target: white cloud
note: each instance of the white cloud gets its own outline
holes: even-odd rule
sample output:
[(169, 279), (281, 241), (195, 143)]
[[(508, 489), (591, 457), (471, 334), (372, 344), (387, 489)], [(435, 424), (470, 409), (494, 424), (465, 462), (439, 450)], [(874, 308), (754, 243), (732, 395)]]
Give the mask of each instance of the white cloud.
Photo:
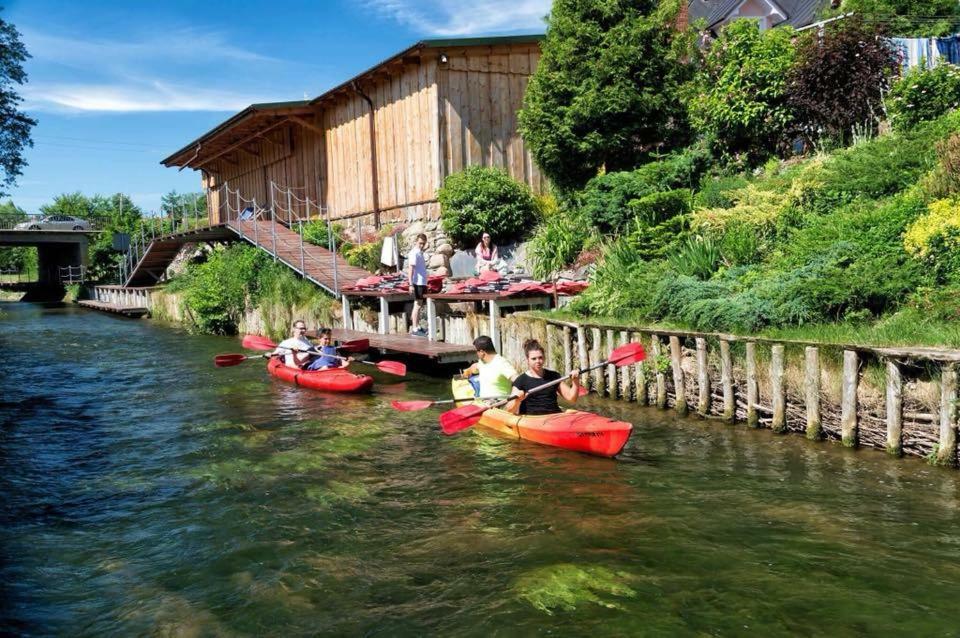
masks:
[(462, 36), (505, 31), (542, 31), (545, 27), (543, 18), (550, 10), (551, 0), (475, 0), (471, 2), (455, 3), (436, 0), (367, 0), (367, 5), (383, 15), (426, 35), (447, 36)]
[(174, 111), (238, 111), (252, 103), (269, 100), (255, 98), (249, 94), (187, 86), (166, 84), (160, 81), (139, 83), (107, 84), (31, 83), (23, 87), (24, 107), (27, 111), (51, 112), (80, 111), (117, 112)]

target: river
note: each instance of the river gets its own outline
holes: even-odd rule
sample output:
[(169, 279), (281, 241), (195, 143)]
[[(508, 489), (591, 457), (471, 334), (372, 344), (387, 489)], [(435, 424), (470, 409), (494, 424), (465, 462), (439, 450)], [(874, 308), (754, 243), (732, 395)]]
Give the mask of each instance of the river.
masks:
[(437, 411), (401, 413), (389, 409), (390, 399), (443, 396), (449, 389), (442, 380), (413, 373), (401, 381), (383, 375), (372, 396), (334, 396), (291, 387), (269, 377), (259, 362), (216, 370), (213, 355), (240, 350), (238, 339), (192, 336), (173, 326), (108, 316), (74, 308), (0, 302), (0, 635), (283, 635), (448, 636), (959, 635), (956, 608), (960, 591), (960, 473), (905, 459), (692, 419), (618, 402), (585, 401), (590, 408), (635, 423), (636, 431), (620, 459), (611, 461), (501, 439), (472, 430), (448, 438), (438, 434)]

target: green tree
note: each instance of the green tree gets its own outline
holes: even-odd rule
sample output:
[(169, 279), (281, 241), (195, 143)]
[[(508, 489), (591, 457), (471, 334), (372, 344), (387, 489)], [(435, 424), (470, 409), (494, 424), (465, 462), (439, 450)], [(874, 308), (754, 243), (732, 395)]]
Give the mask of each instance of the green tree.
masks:
[(867, 22), (883, 26), (885, 31), (894, 36), (906, 37), (915, 36), (940, 36), (955, 33), (960, 22), (960, 4), (955, 0), (844, 0), (838, 12), (843, 13), (852, 12), (861, 17)]
[(175, 219), (202, 217), (206, 217), (206, 197), (204, 193), (178, 193), (175, 189), (161, 196), (161, 209), (167, 215)]
[(678, 88), (689, 78), (691, 35), (677, 31), (674, 23), (680, 4), (678, 0), (555, 0), (550, 14), (540, 62), (528, 86), (519, 116), (520, 130), (538, 165), (557, 188), (568, 191), (579, 188), (604, 167), (608, 171), (629, 170), (643, 162), (651, 152), (673, 147), (684, 140), (685, 124)]
[[(36, 270), (37, 252), (36, 247), (6, 246), (0, 248), (0, 270), (14, 270), (20, 272)], [(0, 204), (0, 217), (6, 225), (11, 225), (27, 219), (27, 214), (23, 209), (15, 205), (11, 199)]]
[(40, 210), (43, 214), (48, 215), (60, 214), (78, 217), (85, 219), (90, 219), (92, 214), (92, 205), (90, 199), (78, 191), (73, 193), (63, 193), (55, 197), (52, 203), (41, 205)]
[(791, 110), (787, 104), (787, 76), (795, 57), (794, 47), (791, 41), (795, 33), (792, 28), (782, 27), (761, 32), (753, 20), (736, 20), (724, 29), (705, 55), (704, 66), (690, 86), (691, 98), (687, 103), (691, 122), (697, 131), (704, 135), (718, 154), (730, 158), (739, 158), (744, 155), (749, 163), (762, 159), (774, 152), (792, 119)]
[(23, 155), (24, 148), (33, 145), (29, 134), (37, 122), (18, 109), (22, 99), (17, 92), (17, 86), (23, 85), (28, 79), (22, 64), (30, 57), (20, 39), (20, 34), (12, 24), (0, 19), (0, 168), (4, 174), (0, 183), (0, 195), (6, 194), (2, 189), (13, 186), (27, 163)]

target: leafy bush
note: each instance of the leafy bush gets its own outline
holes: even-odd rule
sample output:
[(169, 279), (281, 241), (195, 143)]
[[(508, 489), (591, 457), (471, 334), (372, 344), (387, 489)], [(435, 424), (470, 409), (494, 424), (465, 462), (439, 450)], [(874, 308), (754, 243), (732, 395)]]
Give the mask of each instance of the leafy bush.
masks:
[(272, 263), (265, 253), (251, 246), (236, 244), (228, 248), (216, 250), (211, 254), (206, 262), (188, 268), (180, 285), (184, 292), (184, 301), (197, 330), (209, 334), (235, 334), (249, 298), (255, 296), (258, 291), (258, 272)]
[(484, 231), (489, 232), (494, 243), (503, 243), (523, 237), (536, 221), (536, 204), (529, 188), (513, 179), (503, 169), (472, 166), (459, 173), (448, 175), (438, 192), (443, 230), (461, 247), (474, 247)]
[(682, 244), (677, 252), (670, 256), (669, 263), (671, 269), (680, 274), (705, 280), (709, 278), (717, 269), (720, 264), (721, 258), (720, 248), (711, 238), (698, 236), (689, 238)]
[(688, 236), (690, 220), (689, 215), (678, 215), (658, 224), (652, 226), (638, 218), (634, 220), (628, 239), (636, 250), (639, 258), (649, 261), (653, 260), (664, 259), (675, 252), (677, 248)]
[(537, 228), (528, 246), (527, 252), (529, 256), (531, 269), (534, 276), (545, 279), (572, 263), (582, 249), (590, 231), (579, 216), (566, 212), (557, 212), (544, 220)]
[(907, 71), (892, 87), (886, 102), (891, 121), (895, 130), (909, 130), (921, 122), (935, 119), (960, 105), (960, 69), (953, 65), (944, 63), (930, 69), (923, 67), (914, 67)]
[(759, 262), (765, 247), (755, 228), (748, 223), (734, 222), (726, 226), (719, 242), (720, 253), (725, 264), (729, 266), (744, 266)]
[(687, 215), (691, 209), (691, 194), (689, 190), (682, 189), (651, 193), (635, 200), (631, 200), (628, 205), (630, 211), (637, 221), (649, 225), (656, 225), (662, 223), (679, 215)]
[(798, 129), (808, 142), (815, 143), (824, 138), (846, 141), (851, 139), (855, 125), (873, 132), (882, 113), (883, 95), (888, 92), (891, 80), (899, 71), (899, 52), (891, 41), (882, 37), (874, 23), (867, 24), (855, 17), (826, 25), (822, 30), (811, 30), (801, 36), (796, 63), (789, 73), (788, 103), (794, 112)]
[(694, 128), (712, 142), (716, 152), (726, 159), (736, 159), (743, 153), (748, 162), (764, 159), (781, 145), (785, 131), (792, 120), (791, 110), (787, 105), (787, 73), (794, 61), (793, 28), (783, 27), (760, 32), (755, 21), (737, 20), (726, 26), (706, 54), (702, 71), (691, 85), (691, 96), (687, 102), (689, 118)]
[(323, 221), (312, 221), (303, 225), (302, 230), (304, 241), (325, 248), (329, 248), (330, 234), (331, 228), (335, 238), (337, 251), (341, 252), (349, 248), (350, 244), (345, 237), (342, 223), (332, 223), (329, 228), (327, 222)]
[(361, 268), (370, 272), (376, 272), (380, 267), (380, 259), (383, 243), (383, 238), (376, 241), (349, 246), (342, 251), (345, 258), (349, 264)]
[(693, 207), (698, 208), (729, 208), (735, 204), (734, 194), (748, 184), (749, 180), (741, 174), (736, 175), (710, 176), (705, 176), (700, 183), (699, 188), (693, 199)]
[(904, 236), (904, 245), (908, 253), (931, 266), (940, 280), (949, 279), (960, 281), (960, 203), (956, 200), (938, 200), (928, 205), (928, 212), (917, 219), (909, 226)]
[(845, 13), (850, 12), (867, 17), (872, 21), (889, 25), (889, 32), (902, 37), (920, 37), (943, 36), (955, 33), (955, 28), (960, 15), (960, 5), (953, 0), (925, 0), (921, 1), (899, 0), (843, 0), (839, 11)]
[(605, 244), (602, 256), (590, 278), (590, 285), (577, 299), (572, 309), (579, 312), (587, 312), (602, 315), (612, 315), (623, 316), (627, 314), (647, 315), (650, 311), (650, 300), (652, 292), (659, 284), (664, 277), (666, 269), (664, 262), (645, 263), (632, 241), (624, 238)]

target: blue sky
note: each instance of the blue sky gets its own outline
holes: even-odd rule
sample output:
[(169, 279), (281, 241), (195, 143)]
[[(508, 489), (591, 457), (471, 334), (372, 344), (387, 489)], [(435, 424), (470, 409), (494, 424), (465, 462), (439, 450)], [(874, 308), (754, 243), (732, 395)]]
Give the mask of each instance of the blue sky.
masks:
[(161, 167), (158, 161), (251, 103), (302, 99), (315, 96), (422, 38), (541, 32), (551, 0), (372, 0), (191, 2), (184, 0), (55, 2), (47, 0), (6, 0), (0, 16), (17, 27), (32, 58), (26, 66), (30, 81), (22, 89), (25, 110), (39, 122), (33, 132), (34, 148), (26, 150), (29, 164), (11, 195), (15, 203), (31, 213), (60, 193), (78, 191), (86, 194), (124, 192), (147, 211), (158, 209), (161, 195), (176, 188), (179, 192), (200, 190), (198, 173)]

